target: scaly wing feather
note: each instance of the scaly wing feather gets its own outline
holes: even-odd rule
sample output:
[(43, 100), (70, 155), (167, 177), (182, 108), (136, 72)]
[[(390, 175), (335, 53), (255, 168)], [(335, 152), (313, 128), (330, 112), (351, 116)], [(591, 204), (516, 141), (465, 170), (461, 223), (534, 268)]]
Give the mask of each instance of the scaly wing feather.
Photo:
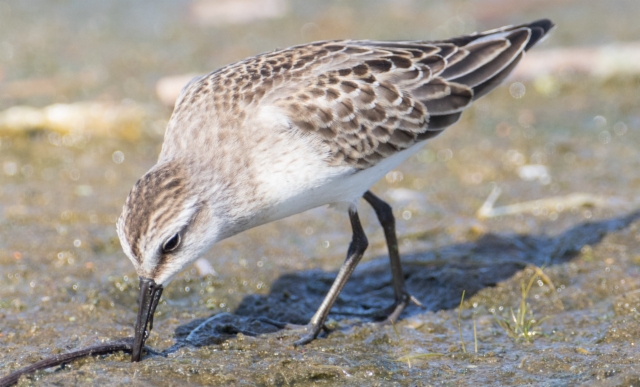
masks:
[[(543, 38), (554, 25), (547, 19), (528, 24), (508, 27), (436, 42), (418, 41), (395, 42), (357, 41), (334, 41), (318, 42), (264, 54), (230, 65), (200, 79), (187, 89), (181, 99), (193, 105), (200, 98), (214, 98), (207, 104), (220, 116), (227, 114), (235, 120), (244, 119), (248, 106), (277, 107), (288, 117), (292, 129), (317, 138), (328, 146), (327, 162), (333, 165), (345, 165), (363, 169), (374, 165), (381, 160), (424, 140), (434, 137), (459, 119), (462, 113), (472, 102), (495, 88), (514, 68), (528, 49)], [(200, 93), (213, 87), (214, 93)], [(181, 112), (179, 103), (175, 115)]]

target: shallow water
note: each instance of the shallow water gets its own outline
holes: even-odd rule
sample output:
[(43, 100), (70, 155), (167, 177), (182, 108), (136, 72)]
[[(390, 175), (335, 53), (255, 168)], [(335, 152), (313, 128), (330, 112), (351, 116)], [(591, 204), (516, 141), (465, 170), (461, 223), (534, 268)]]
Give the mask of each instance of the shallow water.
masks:
[[(205, 255), (219, 275), (202, 278), (190, 267), (165, 290), (148, 344), (159, 353), (132, 365), (125, 354), (86, 359), (21, 380), (21, 385), (350, 385), (540, 385), (631, 385), (639, 382), (640, 292), (640, 143), (639, 78), (590, 79), (567, 76), (513, 86), (510, 81), (473, 106), (460, 123), (432, 141), (424, 149), (372, 188), (394, 206), (408, 286), (427, 308), (410, 307), (395, 327), (371, 324), (366, 314), (391, 302), (392, 296), (384, 239), (373, 213), (364, 204), (360, 210), (371, 247), (330, 315), (330, 334), (302, 348), (294, 348), (295, 334), (254, 320), (260, 316), (305, 324), (328, 289), (350, 239), (347, 215), (323, 208), (266, 225), (221, 242)], [(188, 3), (162, 3), (152, 13), (149, 4), (130, 9), (128, 3), (112, 1), (100, 13), (77, 2), (55, 3), (55, 15), (36, 29), (19, 24), (41, 20), (35, 7), (53, 2), (11, 3), (1, 23), (12, 43), (13, 57), (2, 64), (5, 86), (23, 78), (47, 77), (66, 86), (52, 94), (17, 95), (5, 87), (0, 100), (4, 108), (21, 102), (39, 106), (62, 100), (132, 98), (148, 111), (141, 138), (134, 142), (85, 134), (63, 135), (45, 130), (0, 137), (0, 376), (50, 355), (132, 335), (136, 312), (137, 277), (119, 246), (114, 224), (130, 186), (155, 162), (161, 142), (161, 129), (169, 114), (153, 100), (153, 82), (161, 75), (210, 69), (246, 55), (308, 40), (342, 36), (379, 38), (430, 37), (530, 19), (550, 15), (561, 27), (546, 45), (604, 43), (639, 36), (629, 20), (638, 3), (615, 1), (601, 27), (591, 29), (571, 17), (598, 21), (602, 6), (568, 1), (514, 11), (500, 17), (482, 11), (493, 2), (437, 2), (427, 7), (411, 2), (333, 2), (329, 9), (294, 1), (285, 19), (257, 22), (248, 26), (194, 27), (187, 14)], [(607, 200), (594, 206), (566, 207), (562, 203), (525, 213), (482, 220), (474, 216), (496, 185), (502, 192), (495, 206), (580, 193), (595, 194)], [(536, 275), (529, 265), (542, 266), (554, 285), (536, 282), (526, 298), (536, 319), (546, 318), (533, 342), (513, 339), (495, 322), (520, 306), (522, 284)], [(544, 165), (548, 175), (527, 182), (518, 175), (523, 165)], [(87, 32), (61, 56), (62, 38), (83, 27)], [(96, 81), (67, 82), (84, 69), (103, 71)], [(36, 42), (22, 48), (19, 44), (30, 37)], [(379, 26), (402, 26), (394, 33)], [(458, 309), (463, 289), (466, 299)], [(434, 23), (444, 14), (447, 22)], [(213, 47), (204, 43), (215, 36)]]

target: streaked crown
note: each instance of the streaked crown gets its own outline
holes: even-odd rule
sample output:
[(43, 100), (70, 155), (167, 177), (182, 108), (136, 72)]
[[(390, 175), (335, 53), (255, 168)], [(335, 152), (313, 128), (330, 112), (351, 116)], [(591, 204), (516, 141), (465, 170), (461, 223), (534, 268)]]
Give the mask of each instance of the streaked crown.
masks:
[(150, 277), (162, 269), (162, 262), (166, 255), (163, 251), (163, 244), (170, 242), (179, 244), (179, 240), (171, 240), (176, 234), (180, 240), (179, 232), (190, 223), (198, 208), (197, 200), (189, 190), (189, 183), (185, 168), (179, 162), (170, 161), (157, 165), (139, 179), (132, 189), (125, 203), (117, 225), (118, 234), (125, 252), (130, 258), (140, 274)]

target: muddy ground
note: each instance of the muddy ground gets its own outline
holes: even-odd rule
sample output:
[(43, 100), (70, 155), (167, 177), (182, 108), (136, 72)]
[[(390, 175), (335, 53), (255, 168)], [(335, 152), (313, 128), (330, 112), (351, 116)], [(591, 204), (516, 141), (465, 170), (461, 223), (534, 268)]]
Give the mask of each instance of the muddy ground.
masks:
[[(297, 334), (258, 321), (258, 317), (305, 324), (325, 295), (345, 254), (350, 237), (347, 215), (324, 207), (252, 230), (217, 244), (206, 256), (218, 274), (201, 277), (195, 267), (187, 269), (164, 291), (148, 346), (155, 351), (134, 365), (124, 353), (85, 359), (23, 378), (18, 385), (176, 385), (282, 386), (573, 385), (631, 386), (640, 384), (640, 159), (639, 76), (622, 75), (604, 79), (567, 74), (515, 85), (511, 80), (471, 108), (460, 123), (432, 141), (424, 149), (372, 188), (394, 207), (408, 288), (426, 307), (410, 306), (395, 327), (372, 323), (371, 313), (390, 304), (393, 296), (383, 235), (372, 211), (363, 203), (359, 209), (371, 247), (330, 314), (329, 333), (301, 349), (291, 346)], [(284, 21), (262, 21), (250, 26), (193, 27), (181, 13), (175, 26), (166, 20), (177, 5), (162, 4), (147, 23), (174, 28), (174, 34), (130, 39), (107, 20), (120, 16), (126, 25), (152, 8), (141, 6), (128, 13), (115, 0), (69, 51), (66, 62), (59, 54), (38, 65), (39, 51), (13, 44), (13, 62), (3, 62), (5, 82), (54, 73), (71, 79), (83, 57), (92, 69), (91, 33), (102, 39), (107, 77), (61, 92), (68, 101), (129, 98), (147, 111), (138, 140), (60, 133), (41, 128), (0, 137), (0, 376), (45, 357), (132, 335), (136, 313), (137, 276), (119, 246), (114, 224), (130, 186), (155, 162), (162, 139), (162, 128), (171, 113), (153, 99), (153, 80), (161, 75), (206, 70), (243, 56), (300, 41), (307, 35), (287, 38), (286, 31), (299, 31), (309, 21), (323, 27), (330, 10), (295, 3)], [(555, 17), (560, 27), (547, 46), (628, 40), (637, 25), (629, 22), (635, 2), (616, 1), (608, 11), (578, 2), (565, 1), (526, 9), (491, 18), (474, 8), (478, 29), (541, 16)], [(388, 13), (399, 8), (380, 1), (372, 12), (364, 2), (334, 2), (346, 21), (313, 40), (347, 33), (355, 37), (399, 38), (429, 30), (416, 19), (461, 13), (470, 2), (437, 3), (430, 8), (403, 1), (403, 7), (417, 7), (415, 13)], [(78, 3), (64, 2), (40, 29), (26, 27), (39, 45), (55, 40), (53, 30), (65, 37), (75, 30), (56, 22), (74, 15), (93, 14)], [(495, 207), (546, 199), (525, 212), (486, 218), (475, 215), (495, 188), (502, 190)], [(534, 283), (526, 295), (527, 319), (538, 322), (531, 337), (512, 336), (503, 322), (522, 309), (521, 284)], [(4, 109), (17, 104), (41, 106), (58, 101), (59, 94), (12, 95), (5, 89), (0, 100)], [(37, 13), (11, 2), (11, 23), (39, 21)], [(590, 23), (609, 11), (602, 34), (572, 18), (577, 14)], [(404, 25), (397, 34), (374, 29), (376, 19)], [(204, 42), (206, 36), (217, 36), (222, 60)], [(140, 46), (149, 50), (148, 63), (138, 58)], [(117, 44), (124, 45), (123, 59), (114, 60)], [(588, 195), (581, 203), (568, 201), (575, 193)], [(358, 11), (371, 16), (358, 27)], [(255, 36), (271, 33), (274, 38), (255, 41)], [(174, 59), (177, 46), (185, 58)], [(233, 39), (243, 42), (233, 52)], [(144, 69), (131, 65), (137, 57)]]

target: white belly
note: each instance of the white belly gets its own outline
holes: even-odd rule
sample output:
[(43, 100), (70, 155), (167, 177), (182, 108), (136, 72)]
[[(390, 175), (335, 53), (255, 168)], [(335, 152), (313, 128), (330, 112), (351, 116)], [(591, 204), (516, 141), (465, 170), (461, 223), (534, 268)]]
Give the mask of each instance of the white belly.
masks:
[(269, 208), (265, 212), (259, 224), (263, 224), (290, 216), (310, 209), (329, 204), (342, 208), (347, 208), (357, 206), (358, 201), (371, 186), (390, 171), (398, 167), (401, 163), (419, 150), (427, 141), (418, 143), (407, 149), (385, 159), (370, 168), (359, 170), (349, 167), (331, 167), (321, 160), (311, 160), (303, 164), (298, 163), (296, 169), (276, 168), (275, 173), (267, 173), (262, 175), (262, 181), (265, 193), (271, 197)]

